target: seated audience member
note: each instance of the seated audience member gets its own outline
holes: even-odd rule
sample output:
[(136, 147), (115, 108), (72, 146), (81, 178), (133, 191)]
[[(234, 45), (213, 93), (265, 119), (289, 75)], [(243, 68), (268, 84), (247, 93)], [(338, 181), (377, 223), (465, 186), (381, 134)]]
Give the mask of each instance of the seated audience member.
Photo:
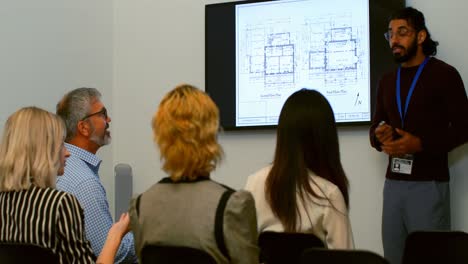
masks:
[(313, 90), (302, 89), (292, 94), (286, 101), (281, 111), (278, 124), (276, 149), (272, 165), (265, 167), (249, 177), (245, 189), (252, 192), (257, 210), (259, 232), (267, 231), (312, 233), (321, 239), (328, 248), (350, 249), (354, 247), (352, 234), (348, 214), (348, 180), (343, 170), (340, 159), (338, 139), (333, 111), (325, 97), (318, 92)]
[[(64, 145), (66, 131), (65, 126), (60, 117), (41, 109), (34, 107), (27, 107), (19, 110), (9, 117), (5, 125), (0, 147), (0, 242), (37, 245), (49, 249), (58, 256), (60, 263), (94, 263), (96, 258), (91, 248), (90, 243), (86, 240), (84, 230), (83, 211), (75, 196), (55, 189), (56, 176), (64, 173), (65, 161), (70, 154)], [(97, 263), (113, 263), (115, 254), (123, 235), (128, 232), (130, 217), (126, 214), (110, 229), (104, 249), (98, 258)]]
[(258, 263), (256, 216), (253, 197), (249, 192), (243, 191), (233, 192), (226, 202), (224, 210), (220, 211), (223, 218), (221, 231), (226, 250), (224, 254), (215, 237), (215, 220), (217, 211), (221, 205), (220, 199), (230, 188), (211, 180), (210, 173), (214, 170), (222, 155), (222, 149), (217, 140), (219, 125), (219, 110), (208, 95), (195, 87), (185, 84), (177, 87), (164, 96), (152, 121), (155, 142), (159, 147), (163, 169), (168, 175), (131, 202), (130, 212), (132, 229), (134, 233), (136, 252), (140, 260), (143, 246), (148, 245), (188, 247), (204, 251), (213, 257), (217, 263)]
[[(56, 112), (65, 122), (67, 130), (67, 136), (65, 140), (65, 147), (71, 153), (63, 177), (59, 177), (56, 183), (57, 189), (74, 195), (78, 200), (84, 211), (86, 237), (90, 242), (94, 252), (99, 255), (106, 241), (107, 234), (114, 222), (110, 211), (105, 189), (100, 178), (99, 171), (102, 161), (96, 153), (101, 148), (111, 143), (111, 133), (109, 129), (111, 118), (104, 104), (101, 100), (101, 94), (97, 89), (84, 87), (75, 89), (64, 95), (57, 105)], [(137, 259), (134, 249), (134, 235), (130, 232), (123, 237), (115, 257), (115, 263), (121, 264), (126, 263), (136, 263)]]

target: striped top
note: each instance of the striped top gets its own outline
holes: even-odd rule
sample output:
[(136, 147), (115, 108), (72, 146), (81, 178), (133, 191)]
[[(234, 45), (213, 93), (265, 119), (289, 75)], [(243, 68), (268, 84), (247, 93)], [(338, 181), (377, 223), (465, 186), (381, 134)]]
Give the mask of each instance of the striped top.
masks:
[(83, 218), (83, 212), (76, 198), (70, 194), (50, 188), (41, 188), (33, 186), (27, 190), (4, 192), (0, 192), (0, 242), (19, 243), (33, 244), (50, 249), (59, 257), (61, 263), (94, 263), (95, 257), (89, 243), (85, 238)]

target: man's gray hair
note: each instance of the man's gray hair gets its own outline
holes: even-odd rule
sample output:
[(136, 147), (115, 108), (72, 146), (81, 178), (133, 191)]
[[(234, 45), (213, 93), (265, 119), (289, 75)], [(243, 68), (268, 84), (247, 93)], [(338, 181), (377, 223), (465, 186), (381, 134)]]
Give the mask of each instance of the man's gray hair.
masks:
[(56, 106), (56, 113), (64, 120), (66, 125), (67, 131), (66, 141), (70, 140), (76, 135), (77, 131), (77, 126), (78, 122), (88, 115), (91, 109), (91, 105), (97, 100), (100, 100), (101, 94), (97, 89), (93, 88), (78, 88), (71, 91), (64, 96)]

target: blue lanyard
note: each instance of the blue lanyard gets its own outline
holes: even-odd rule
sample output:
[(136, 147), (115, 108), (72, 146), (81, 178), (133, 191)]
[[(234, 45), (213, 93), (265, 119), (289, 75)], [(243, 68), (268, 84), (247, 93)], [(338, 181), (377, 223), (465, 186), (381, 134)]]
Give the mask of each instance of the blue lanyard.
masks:
[(419, 65), (418, 69), (410, 87), (408, 94), (406, 98), (404, 113), (402, 110), (401, 101), (401, 96), (400, 77), (401, 67), (399, 67), (397, 72), (396, 89), (396, 98), (398, 109), (400, 116), (402, 125), (402, 129), (404, 125), (404, 120), (407, 112), (409, 103), (417, 82), (421, 74), (423, 69), (427, 63), (429, 61), (430, 57), (426, 57), (422, 64)]

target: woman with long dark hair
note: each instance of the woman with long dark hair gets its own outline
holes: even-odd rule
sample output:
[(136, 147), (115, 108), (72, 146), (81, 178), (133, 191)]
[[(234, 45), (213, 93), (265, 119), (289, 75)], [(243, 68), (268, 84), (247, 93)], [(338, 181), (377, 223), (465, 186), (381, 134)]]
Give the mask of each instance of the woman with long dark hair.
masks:
[(281, 111), (277, 131), (277, 144), (273, 163), (250, 176), (245, 189), (251, 191), (254, 197), (257, 211), (258, 225), (259, 232), (267, 231), (312, 233), (320, 238), (328, 248), (353, 248), (353, 240), (348, 215), (349, 200), (348, 187), (348, 180), (341, 165), (337, 132), (335, 123), (334, 114), (326, 98), (318, 92), (313, 90), (303, 89), (292, 94), (286, 101)]

